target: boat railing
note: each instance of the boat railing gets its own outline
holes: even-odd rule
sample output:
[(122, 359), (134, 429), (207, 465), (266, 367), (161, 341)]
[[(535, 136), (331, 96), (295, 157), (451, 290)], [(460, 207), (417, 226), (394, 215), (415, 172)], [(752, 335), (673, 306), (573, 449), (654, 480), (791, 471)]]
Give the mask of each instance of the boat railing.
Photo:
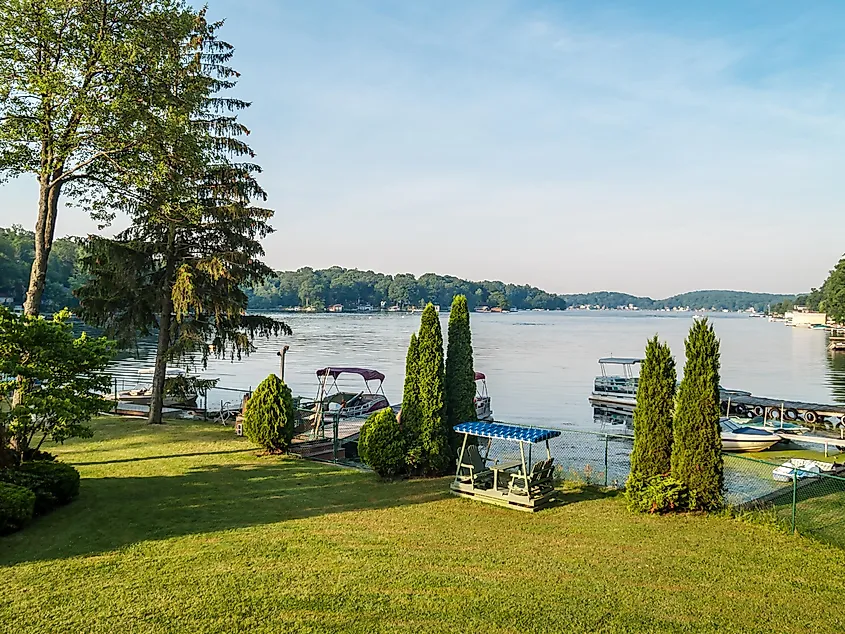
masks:
[(635, 394), (638, 386), (638, 378), (629, 378), (617, 376), (611, 376), (607, 377), (596, 377), (593, 389), (597, 392), (608, 392), (630, 394)]

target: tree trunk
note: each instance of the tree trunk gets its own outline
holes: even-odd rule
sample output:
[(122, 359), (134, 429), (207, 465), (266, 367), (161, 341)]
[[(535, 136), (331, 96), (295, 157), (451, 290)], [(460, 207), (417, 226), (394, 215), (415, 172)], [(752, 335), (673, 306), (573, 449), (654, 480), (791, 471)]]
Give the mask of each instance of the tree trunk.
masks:
[(53, 243), (61, 183), (51, 184), (55, 174), (41, 174), (40, 184), (38, 216), (35, 228), (35, 242), (34, 257), (24, 309), (26, 315), (34, 316), (39, 314), (41, 301), (45, 287), (49, 256)]
[(170, 343), (170, 329), (172, 318), (172, 300), (170, 294), (165, 293), (162, 303), (162, 311), (159, 322), (159, 332), (153, 381), (148, 424), (162, 424), (162, 414), (167, 364), (167, 356)]
[(172, 293), (176, 259), (175, 248), (175, 225), (171, 224), (169, 228), (164, 281), (161, 296), (161, 313), (159, 319), (159, 332), (148, 423), (153, 424), (162, 424), (162, 414), (167, 364), (167, 359), (171, 338), (171, 328), (173, 321), (173, 306)]

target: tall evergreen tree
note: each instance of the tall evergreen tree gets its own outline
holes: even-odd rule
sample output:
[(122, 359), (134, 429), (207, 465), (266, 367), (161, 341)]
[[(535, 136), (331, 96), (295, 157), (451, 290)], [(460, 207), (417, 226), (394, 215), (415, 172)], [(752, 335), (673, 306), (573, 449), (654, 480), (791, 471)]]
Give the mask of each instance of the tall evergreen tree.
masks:
[(650, 477), (669, 473), (671, 466), (672, 440), (672, 424), (676, 383), (675, 363), (668, 344), (660, 343), (656, 334), (647, 344), (639, 379), (636, 406), (634, 410), (634, 446), (631, 458), (631, 469), (627, 489), (634, 491), (639, 483)]
[(470, 319), (467, 298), (463, 295), (457, 295), (452, 302), (448, 327), (447, 353), (445, 365), (445, 395), (447, 430), (453, 445), (456, 435), (453, 430), (454, 425), (476, 419), (475, 398), (475, 374), (473, 364), (473, 354), (470, 325)]
[(720, 363), (720, 345), (710, 322), (706, 318), (695, 321), (685, 342), (686, 360), (683, 377), (679, 389), (673, 431), (671, 470), (673, 477), (685, 484), (689, 490), (692, 507), (706, 510), (713, 509), (721, 505), (721, 494), (723, 483), (723, 463), (719, 421), (720, 417), (719, 373)]
[(413, 471), (418, 471), (422, 465), (422, 450), (420, 440), (421, 414), (419, 396), (418, 342), (416, 333), (412, 333), (406, 357), (405, 375), (402, 405), (399, 418), (402, 431), (406, 441), (408, 466)]
[(419, 443), (421, 451), (421, 470), (428, 475), (440, 475), (447, 472), (452, 462), (452, 451), (447, 432), (444, 402), (444, 372), (443, 341), (438, 312), (430, 302), (423, 311), (418, 341), (418, 364), (420, 416), (420, 428)]
[(228, 66), (233, 48), (215, 36), (220, 23), (206, 23), (201, 12), (193, 36), (184, 42), (183, 66), (172, 77), (173, 103), (161, 113), (161, 137), (145, 147), (144, 159), (125, 178), (126, 189), (110, 201), (132, 214), (133, 224), (113, 239), (92, 238), (84, 264), (91, 277), (78, 293), (83, 316), (125, 343), (158, 330), (158, 341), (149, 422), (160, 422), (167, 362), (185, 357), (199, 357), (204, 364), (209, 355), (239, 357), (252, 351), (254, 336), (291, 332), (285, 324), (264, 316), (246, 314), (247, 296), (242, 288), (262, 281), (272, 271), (259, 259), (265, 254), (259, 241), (273, 230), (268, 223), (273, 211), (252, 206), (251, 201), (267, 199), (255, 176), (260, 168), (248, 161), (254, 154), (241, 137), (248, 132), (232, 113), (248, 106), (245, 102), (219, 97), (218, 91), (234, 86), (235, 71)]

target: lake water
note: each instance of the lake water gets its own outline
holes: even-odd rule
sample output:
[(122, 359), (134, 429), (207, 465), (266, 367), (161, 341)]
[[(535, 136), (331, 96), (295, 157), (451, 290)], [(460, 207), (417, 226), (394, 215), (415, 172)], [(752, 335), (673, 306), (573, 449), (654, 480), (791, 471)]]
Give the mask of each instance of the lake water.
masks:
[[(657, 334), (670, 344), (681, 374), (684, 358), (684, 339), (692, 323), (692, 314), (637, 311), (568, 311), (556, 312), (522, 312), (502, 314), (472, 314), (471, 319), (476, 370), (486, 373), (496, 419), (524, 424), (585, 429), (597, 429), (588, 399), (594, 377), (599, 373), (598, 358), (606, 356), (642, 356), (647, 338)], [(201, 376), (220, 377), (220, 387), (252, 389), (267, 375), (278, 370), (277, 350), (287, 344), (286, 380), (295, 394), (313, 397), (319, 388), (315, 371), (324, 366), (356, 366), (377, 369), (386, 375), (384, 390), (392, 404), (401, 401), (406, 349), (411, 333), (418, 329), (420, 314), (277, 314), (293, 328), (294, 335), (257, 341), (258, 352), (240, 361), (211, 360)], [(719, 313), (710, 315), (721, 343), (722, 386), (745, 390), (761, 396), (826, 403), (845, 402), (845, 353), (829, 354), (825, 331), (789, 327), (744, 315)], [(142, 343), (139, 358), (126, 356), (115, 363), (114, 372), (133, 381), (139, 367), (151, 367), (154, 341)], [(238, 395), (216, 390), (209, 396), (209, 408), (218, 407), (221, 400), (238, 400)], [(360, 390), (364, 386), (360, 377), (345, 377), (341, 381), (345, 387)], [(448, 315), (441, 316), (445, 336)]]

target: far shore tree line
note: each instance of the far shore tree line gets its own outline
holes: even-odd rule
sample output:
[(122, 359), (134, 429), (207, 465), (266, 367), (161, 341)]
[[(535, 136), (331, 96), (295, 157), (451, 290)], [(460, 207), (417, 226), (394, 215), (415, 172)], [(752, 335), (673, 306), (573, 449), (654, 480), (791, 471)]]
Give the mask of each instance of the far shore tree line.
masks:
[[(370, 306), (376, 309), (394, 307), (424, 307), (428, 302), (448, 308), (456, 294), (466, 295), (470, 311), (482, 307), (527, 310), (533, 309), (554, 310), (584, 306), (609, 309), (633, 307), (644, 310), (680, 309), (741, 311), (753, 309), (760, 312), (777, 307), (781, 302), (794, 302), (793, 298), (785, 295), (722, 290), (689, 292), (662, 299), (654, 299), (613, 292), (600, 292), (584, 294), (554, 294), (532, 286), (509, 284), (498, 281), (470, 281), (451, 276), (428, 273), (418, 277), (408, 273), (392, 275), (335, 266), (327, 269), (302, 268), (295, 271), (275, 271), (263, 279), (243, 288), (250, 309), (260, 311), (294, 308), (305, 308), (320, 312), (339, 304), (346, 311), (355, 310), (360, 306)], [(57, 310), (64, 307), (77, 308), (79, 299), (73, 294), (89, 276), (83, 268), (85, 237), (68, 237), (54, 240), (42, 303), (45, 310)], [(34, 257), (34, 233), (18, 225), (0, 230), (0, 299), (15, 305), (23, 304)]]

